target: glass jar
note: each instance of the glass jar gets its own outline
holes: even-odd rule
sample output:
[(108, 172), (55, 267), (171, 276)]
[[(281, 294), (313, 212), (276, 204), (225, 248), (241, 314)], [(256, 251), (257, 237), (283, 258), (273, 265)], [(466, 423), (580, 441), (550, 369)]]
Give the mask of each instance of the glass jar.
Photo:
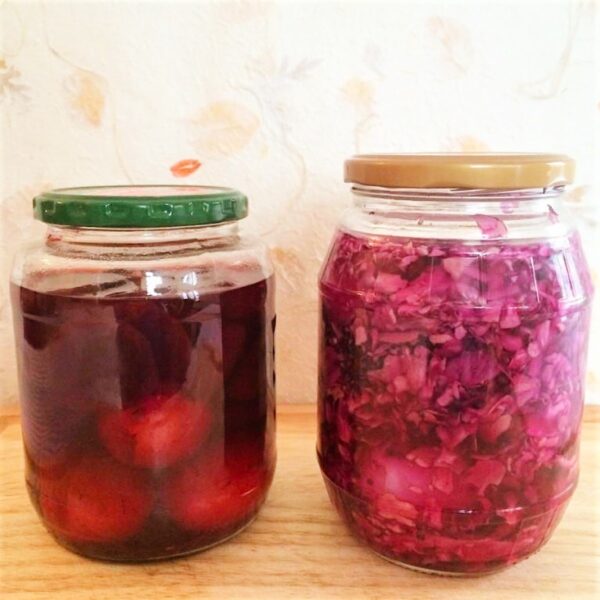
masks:
[(572, 181), (574, 163), (562, 155), (403, 155), (357, 156), (346, 162), (346, 181), (352, 182), (354, 206), (344, 215), (319, 278), (321, 302), (318, 457), (330, 499), (355, 535), (384, 557), (403, 566), (439, 574), (484, 574), (520, 561), (539, 549), (551, 536), (577, 483), (578, 451), (592, 288), (579, 238), (563, 204), (564, 186)]
[(231, 189), (187, 186), (142, 186), (66, 189), (43, 194), (34, 199), (35, 216), (49, 225), (45, 242), (28, 247), (16, 257), (12, 277), (12, 296), (19, 374), (27, 486), (34, 505), (50, 533), (65, 547), (89, 557), (122, 561), (136, 561), (171, 557), (205, 549), (234, 535), (252, 521), (266, 497), (275, 467), (274, 332), (273, 269), (263, 245), (239, 234), (237, 221), (247, 215), (247, 197)]

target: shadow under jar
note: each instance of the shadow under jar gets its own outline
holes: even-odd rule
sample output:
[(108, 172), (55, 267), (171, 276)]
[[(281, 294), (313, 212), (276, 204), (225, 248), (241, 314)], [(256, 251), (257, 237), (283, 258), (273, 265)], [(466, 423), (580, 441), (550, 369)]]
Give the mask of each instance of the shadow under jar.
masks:
[(247, 197), (231, 189), (187, 186), (138, 186), (55, 190), (34, 199), (35, 216), (50, 225), (44, 243), (27, 248), (16, 257), (11, 281), (28, 490), (42, 521), (58, 542), (77, 553), (101, 559), (132, 561), (166, 558), (201, 550), (226, 540), (250, 523), (265, 500), (275, 467), (274, 328), (273, 270), (263, 245), (239, 235), (237, 221), (247, 215)]
[(353, 182), (354, 207), (346, 213), (334, 238), (320, 278), (319, 462), (331, 500), (354, 534), (385, 558), (409, 568), (446, 575), (487, 574), (519, 561), (538, 550), (551, 536), (575, 487), (578, 475), (578, 451), (592, 288), (580, 241), (562, 203), (565, 185), (572, 181), (573, 162), (562, 155), (402, 155), (358, 156), (346, 162), (346, 181)]

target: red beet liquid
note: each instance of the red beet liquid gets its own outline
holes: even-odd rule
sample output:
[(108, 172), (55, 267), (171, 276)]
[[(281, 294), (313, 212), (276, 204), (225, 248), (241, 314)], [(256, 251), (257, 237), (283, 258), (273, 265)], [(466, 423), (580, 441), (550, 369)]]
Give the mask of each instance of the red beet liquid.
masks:
[(113, 560), (142, 560), (175, 556), (208, 547), (233, 535), (253, 519), (265, 498), (273, 473), (275, 463), (273, 345), (274, 316), (271, 278), (239, 288), (188, 298), (164, 298), (111, 295), (109, 290), (82, 288), (43, 293), (16, 286), (12, 288), (20, 375), (23, 429), (29, 493), (48, 530), (65, 546), (84, 555)]

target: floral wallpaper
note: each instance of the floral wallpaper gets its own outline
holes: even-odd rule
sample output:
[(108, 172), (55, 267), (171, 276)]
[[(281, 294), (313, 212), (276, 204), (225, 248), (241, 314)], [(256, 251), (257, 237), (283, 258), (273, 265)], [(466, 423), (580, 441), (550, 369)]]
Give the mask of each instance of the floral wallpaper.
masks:
[[(342, 181), (342, 160), (355, 152), (516, 150), (567, 152), (578, 160), (578, 180), (568, 200), (578, 218), (596, 286), (600, 288), (600, 84), (594, 24), (597, 17), (593, 1), (466, 1), (462, 2), (294, 1), (12, 1), (0, 1), (1, 212), (2, 276), (0, 282), (0, 402), (15, 401), (15, 377), (7, 287), (11, 256), (16, 246), (40, 236), (44, 228), (30, 218), (30, 200), (37, 192), (59, 186), (122, 183), (201, 183), (234, 186), (248, 193), (252, 212), (245, 228), (268, 241), (278, 274), (278, 398), (284, 403), (316, 400), (317, 274), (339, 215), (349, 203), (349, 193)], [(600, 401), (600, 313), (596, 297), (587, 401)]]

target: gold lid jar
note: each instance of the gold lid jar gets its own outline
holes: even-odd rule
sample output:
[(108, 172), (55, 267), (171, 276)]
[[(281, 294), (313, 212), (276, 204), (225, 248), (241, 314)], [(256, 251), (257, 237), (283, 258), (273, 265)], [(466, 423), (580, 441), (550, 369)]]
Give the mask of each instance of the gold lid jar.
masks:
[(374, 154), (354, 156), (345, 162), (345, 181), (365, 185), (400, 188), (416, 188), (503, 189), (544, 188), (567, 185), (573, 182), (575, 170), (575, 162), (569, 156), (557, 154), (513, 153), (425, 154)]

